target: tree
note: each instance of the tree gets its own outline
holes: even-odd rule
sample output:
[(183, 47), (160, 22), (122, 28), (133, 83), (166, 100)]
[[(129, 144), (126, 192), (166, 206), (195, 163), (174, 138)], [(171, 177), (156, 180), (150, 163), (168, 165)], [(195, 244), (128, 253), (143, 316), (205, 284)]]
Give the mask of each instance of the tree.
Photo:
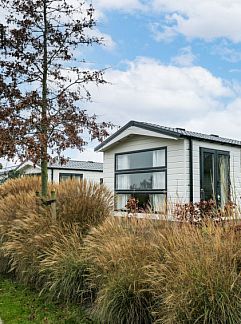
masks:
[(11, 14), (6, 14), (6, 20), (0, 29), (1, 39), (0, 58), (0, 156), (11, 158), (17, 156), (21, 161), (27, 159), (37, 163), (41, 160), (42, 197), (47, 198), (47, 183), (48, 179), (47, 168), (48, 161), (57, 156), (64, 163), (64, 157), (63, 152), (68, 148), (77, 148), (82, 151), (87, 142), (85, 134), (88, 133), (91, 139), (97, 139), (101, 141), (108, 135), (107, 129), (112, 125), (106, 122), (98, 122), (96, 115), (89, 116), (87, 111), (81, 106), (92, 98), (85, 85), (93, 81), (97, 84), (105, 83), (103, 76), (103, 71), (94, 71), (84, 68), (85, 61), (78, 59), (78, 51), (82, 45), (98, 44), (103, 40), (93, 36), (91, 31), (95, 25), (95, 21), (93, 17), (94, 8), (76, 0), (77, 7), (72, 0), (0, 0), (0, 7)]

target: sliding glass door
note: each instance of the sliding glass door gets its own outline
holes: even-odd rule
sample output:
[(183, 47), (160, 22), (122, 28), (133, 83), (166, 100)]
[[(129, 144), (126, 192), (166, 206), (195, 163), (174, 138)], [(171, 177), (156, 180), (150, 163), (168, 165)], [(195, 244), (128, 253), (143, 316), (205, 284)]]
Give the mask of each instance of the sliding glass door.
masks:
[(208, 200), (212, 199), (216, 201), (217, 205), (223, 208), (228, 201), (230, 196), (230, 171), (229, 152), (223, 151), (200, 148), (200, 166), (201, 198), (203, 200)]
[(220, 206), (223, 207), (230, 199), (230, 187), (229, 182), (230, 184), (230, 179), (229, 172), (230, 174), (229, 159), (229, 155), (221, 154), (217, 154), (217, 200)]

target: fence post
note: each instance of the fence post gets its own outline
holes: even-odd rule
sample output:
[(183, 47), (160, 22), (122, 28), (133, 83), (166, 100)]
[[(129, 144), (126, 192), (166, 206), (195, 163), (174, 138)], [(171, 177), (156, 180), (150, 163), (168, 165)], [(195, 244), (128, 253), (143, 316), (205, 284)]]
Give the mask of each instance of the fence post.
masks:
[(51, 191), (51, 211), (53, 219), (56, 220), (56, 193), (55, 191)]
[(41, 201), (40, 196), (40, 192), (38, 191), (36, 191), (36, 205), (37, 213), (39, 213), (40, 209)]

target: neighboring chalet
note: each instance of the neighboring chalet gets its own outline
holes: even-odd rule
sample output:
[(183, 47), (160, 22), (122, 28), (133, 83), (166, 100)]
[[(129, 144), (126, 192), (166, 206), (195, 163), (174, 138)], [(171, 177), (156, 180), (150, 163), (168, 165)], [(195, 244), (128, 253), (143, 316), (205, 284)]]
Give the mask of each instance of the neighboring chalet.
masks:
[(7, 180), (7, 179), (11, 178), (12, 171), (13, 172), (14, 172), (18, 166), (14, 165), (14, 166), (5, 167), (1, 169), (0, 170), (0, 184)]
[[(95, 182), (99, 183), (103, 183), (103, 164), (98, 162), (86, 161), (80, 161), (70, 160), (66, 163), (61, 165), (60, 163), (50, 163), (48, 166), (48, 175), (49, 181), (57, 183), (69, 179), (84, 179)], [(41, 170), (39, 165), (34, 166), (32, 162), (26, 161), (18, 166), (15, 171), (21, 171), (22, 174), (27, 175), (41, 175)]]
[(241, 188), (241, 141), (224, 138), (214, 134), (209, 135), (193, 132), (180, 128), (171, 128), (143, 122), (131, 121), (124, 126), (94, 149), (104, 154), (104, 184), (114, 192), (116, 198), (115, 209), (124, 212), (128, 197), (136, 197), (139, 201), (139, 207), (143, 209), (151, 207), (154, 212), (161, 211), (166, 202), (175, 203), (197, 202), (203, 200), (215, 199), (221, 208), (230, 200), (240, 204)]

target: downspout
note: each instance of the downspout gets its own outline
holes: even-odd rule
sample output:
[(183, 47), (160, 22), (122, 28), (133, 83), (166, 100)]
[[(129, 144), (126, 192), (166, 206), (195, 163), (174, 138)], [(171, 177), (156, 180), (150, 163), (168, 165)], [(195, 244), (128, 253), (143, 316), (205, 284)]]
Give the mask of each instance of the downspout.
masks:
[(192, 138), (189, 138), (189, 173), (190, 189), (190, 203), (194, 202), (193, 201), (193, 145)]
[(51, 182), (53, 185), (54, 181), (54, 175), (53, 172), (54, 174), (54, 170), (52, 167), (51, 170)]

